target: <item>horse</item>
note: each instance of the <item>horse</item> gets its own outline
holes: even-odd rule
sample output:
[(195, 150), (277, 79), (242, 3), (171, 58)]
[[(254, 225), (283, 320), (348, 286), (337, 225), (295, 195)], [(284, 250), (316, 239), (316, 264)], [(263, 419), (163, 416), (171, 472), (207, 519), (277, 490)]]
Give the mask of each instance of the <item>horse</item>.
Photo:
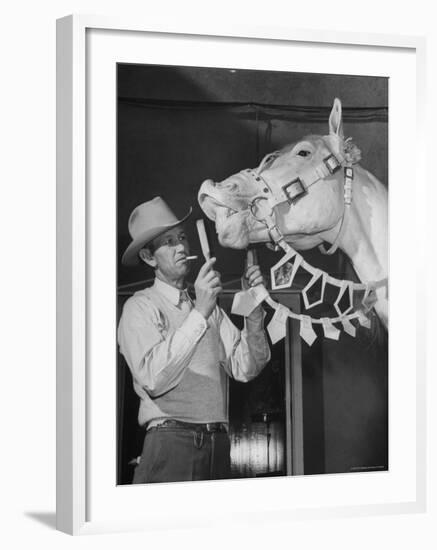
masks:
[[(203, 182), (198, 193), (199, 205), (208, 218), (215, 222), (219, 242), (222, 246), (245, 250), (251, 243), (263, 243), (276, 245), (285, 243), (296, 250), (305, 250), (318, 246), (323, 253), (331, 255), (338, 247), (348, 256), (361, 282), (386, 282), (377, 285), (374, 308), (386, 329), (388, 322), (387, 280), (388, 274), (388, 193), (386, 187), (372, 174), (360, 165), (361, 152), (351, 139), (344, 138), (341, 101), (336, 97), (328, 120), (329, 135), (310, 135), (299, 141), (267, 155), (256, 169), (245, 169), (219, 182), (208, 179)], [(324, 243), (330, 244), (328, 250)]]

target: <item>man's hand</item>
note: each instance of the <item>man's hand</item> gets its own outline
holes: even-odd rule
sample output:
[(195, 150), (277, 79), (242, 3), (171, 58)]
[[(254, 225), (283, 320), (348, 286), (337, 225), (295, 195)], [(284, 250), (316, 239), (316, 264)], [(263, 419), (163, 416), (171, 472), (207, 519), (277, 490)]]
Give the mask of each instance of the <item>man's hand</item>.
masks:
[(207, 260), (200, 270), (194, 284), (196, 296), (195, 305), (195, 309), (199, 311), (207, 320), (216, 306), (218, 294), (222, 291), (220, 274), (212, 269), (217, 258), (212, 258)]
[(242, 282), (243, 289), (247, 289), (264, 283), (264, 280), (262, 276), (261, 271), (258, 265), (254, 264), (249, 266), (248, 266), (243, 277)]

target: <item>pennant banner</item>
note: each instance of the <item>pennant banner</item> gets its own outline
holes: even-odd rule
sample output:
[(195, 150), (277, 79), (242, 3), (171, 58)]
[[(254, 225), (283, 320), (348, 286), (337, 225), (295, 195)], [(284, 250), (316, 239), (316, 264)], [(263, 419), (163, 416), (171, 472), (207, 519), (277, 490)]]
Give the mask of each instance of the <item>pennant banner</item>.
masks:
[(257, 305), (252, 297), (248, 291), (241, 291), (236, 293), (234, 297), (232, 306), (231, 313), (247, 317), (253, 310)]
[[(302, 291), (302, 295), (306, 309), (309, 309), (317, 305), (319, 305), (323, 302), (324, 298), (325, 285), (326, 285), (325, 273), (317, 269), (316, 269), (311, 279)], [(321, 277), (321, 287), (320, 298), (311, 303), (309, 302), (308, 293)]]
[[(353, 308), (353, 288), (351, 284), (347, 281), (342, 281), (341, 284), (338, 296), (334, 304), (334, 306), (339, 316), (345, 315), (349, 313)], [(340, 309), (340, 303), (343, 297), (346, 292), (348, 293), (348, 307), (343, 310)]]
[(374, 288), (368, 286), (365, 291), (365, 293), (362, 300), (362, 304), (364, 305), (366, 311), (369, 311), (375, 304), (377, 300), (377, 298), (376, 293)]
[(309, 316), (301, 315), (300, 324), (300, 336), (310, 347), (313, 343), (317, 337), (312, 325), (311, 319)]
[[(280, 261), (271, 268), (271, 284), (273, 290), (287, 288), (291, 287), (292, 283), (300, 265), (302, 264), (303, 260), (302, 256), (298, 255), (292, 248)], [(288, 261), (292, 259), (294, 261)]]
[(274, 344), (282, 339), (286, 336), (287, 322), (289, 316), (290, 310), (286, 307), (279, 303), (279, 306), (276, 310), (270, 322), (267, 327), (268, 332), (273, 345)]
[[(376, 289), (384, 288), (387, 293), (387, 280), (383, 279), (367, 283), (356, 283), (352, 281), (336, 279), (323, 271), (308, 264), (302, 257), (284, 241), (280, 245), (285, 253), (284, 257), (270, 269), (272, 290), (290, 288), (300, 267), (311, 275), (310, 280), (301, 291), (305, 308), (309, 309), (324, 302), (326, 285), (330, 285), (338, 288), (337, 297), (333, 305), (336, 311), (337, 317), (316, 319), (308, 315), (299, 315), (271, 298), (269, 293), (263, 284), (236, 293), (233, 302), (231, 312), (246, 317), (250, 315), (256, 307), (264, 301), (275, 310), (271, 320), (267, 327), (272, 343), (276, 343), (285, 337), (287, 326), (287, 319), (292, 318), (300, 321), (300, 336), (310, 347), (318, 337), (313, 327), (313, 323), (322, 325), (324, 337), (339, 341), (341, 331), (333, 323), (339, 323), (346, 334), (352, 337), (356, 337), (357, 326), (351, 323), (352, 319), (358, 319), (359, 325), (371, 329), (371, 320), (366, 316), (380, 297), (376, 295)], [(354, 301), (358, 292), (364, 292), (361, 302), (362, 310), (357, 310)], [(311, 302), (308, 295), (313, 291), (315, 300)]]
[(357, 312), (358, 316), (358, 320), (361, 326), (370, 329), (371, 325), (371, 322), (361, 310), (360, 310), (358, 311)]
[(321, 320), (324, 332), (325, 337), (328, 338), (335, 340), (338, 340), (340, 335), (340, 330), (336, 328), (333, 324), (330, 319), (325, 317), (326, 318), (321, 318)]
[(346, 319), (342, 320), (342, 325), (345, 332), (351, 336), (354, 337), (356, 336), (356, 329), (354, 325), (352, 324), (350, 320)]
[(257, 304), (257, 305), (264, 301), (268, 296), (269, 298), (269, 293), (266, 289), (264, 285), (261, 284), (250, 288), (248, 291), (250, 293)]
[(270, 295), (263, 285), (258, 285), (255, 287), (253, 287), (247, 290), (241, 291), (235, 294), (232, 306), (231, 313), (241, 315), (246, 317), (263, 301)]

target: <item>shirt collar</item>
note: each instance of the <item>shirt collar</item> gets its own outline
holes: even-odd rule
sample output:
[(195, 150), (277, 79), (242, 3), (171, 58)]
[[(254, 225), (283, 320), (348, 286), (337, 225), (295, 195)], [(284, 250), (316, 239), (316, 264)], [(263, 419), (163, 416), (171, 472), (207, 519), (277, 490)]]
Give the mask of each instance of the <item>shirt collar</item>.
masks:
[(171, 303), (177, 306), (180, 302), (180, 297), (181, 291), (177, 288), (172, 286), (157, 278), (155, 278), (154, 284), (154, 288), (160, 293), (166, 297)]

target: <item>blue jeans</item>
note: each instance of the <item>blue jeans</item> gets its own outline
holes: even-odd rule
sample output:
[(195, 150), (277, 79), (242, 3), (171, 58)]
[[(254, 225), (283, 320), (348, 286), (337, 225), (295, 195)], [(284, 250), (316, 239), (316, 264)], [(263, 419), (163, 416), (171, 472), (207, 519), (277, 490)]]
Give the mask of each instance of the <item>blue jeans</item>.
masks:
[(133, 480), (133, 484), (201, 480), (226, 479), (230, 478), (230, 440), (227, 432), (209, 432), (197, 429), (184, 428), (171, 426), (158, 426), (147, 431), (140, 462), (136, 467)]

